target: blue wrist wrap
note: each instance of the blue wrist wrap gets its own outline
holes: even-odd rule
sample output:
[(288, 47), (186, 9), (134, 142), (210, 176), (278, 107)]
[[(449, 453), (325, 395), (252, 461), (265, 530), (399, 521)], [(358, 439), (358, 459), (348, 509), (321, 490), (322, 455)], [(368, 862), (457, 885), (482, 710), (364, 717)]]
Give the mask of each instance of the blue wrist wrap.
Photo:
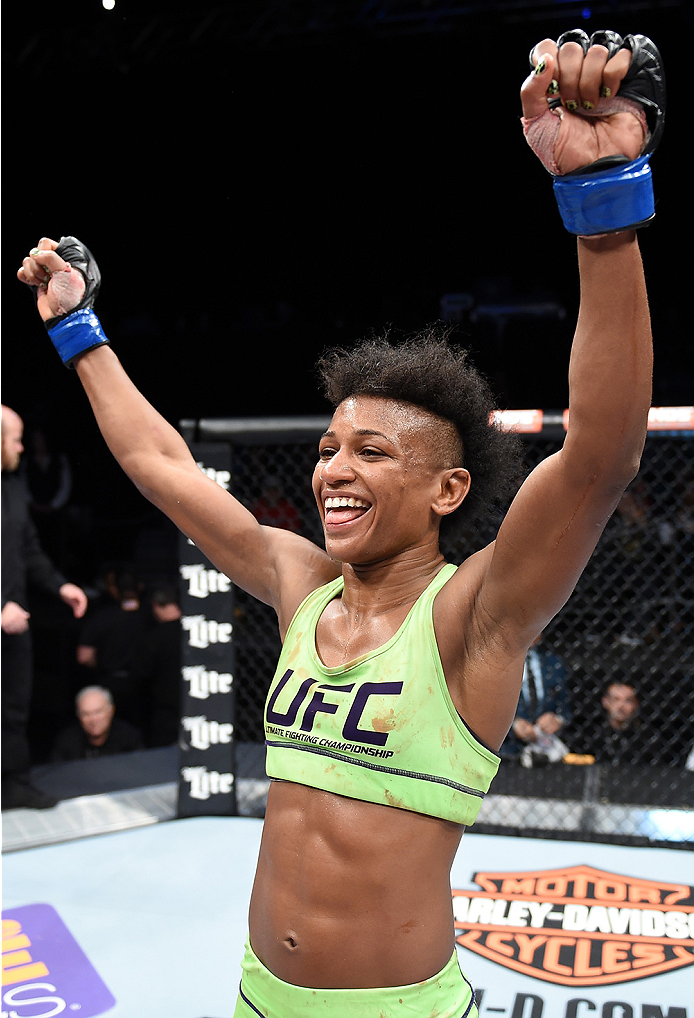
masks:
[(72, 361), (77, 355), (97, 346), (110, 343), (104, 333), (99, 319), (91, 308), (83, 308), (73, 312), (53, 326), (48, 329), (48, 334), (63, 362), (67, 367), (72, 367)]
[(655, 208), (651, 172), (647, 154), (634, 161), (601, 172), (554, 177), (554, 191), (564, 225), (570, 233), (585, 236), (615, 232), (642, 226), (655, 215)]

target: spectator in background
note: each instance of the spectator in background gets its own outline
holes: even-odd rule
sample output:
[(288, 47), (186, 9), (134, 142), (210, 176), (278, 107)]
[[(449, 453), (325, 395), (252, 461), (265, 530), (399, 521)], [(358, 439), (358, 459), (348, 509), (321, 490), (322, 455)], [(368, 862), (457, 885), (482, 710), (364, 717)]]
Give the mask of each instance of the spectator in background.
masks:
[(584, 727), (584, 733), (572, 741), (572, 749), (595, 756), (596, 762), (620, 765), (685, 766), (688, 750), (694, 737), (694, 720), (689, 706), (691, 683), (681, 676), (683, 711), (671, 712), (659, 701), (653, 705), (647, 717), (635, 686), (630, 681), (612, 680), (606, 688), (601, 700), (603, 713), (596, 725)]
[(55, 762), (63, 762), (101, 757), (136, 751), (143, 748), (140, 732), (128, 723), (116, 717), (113, 699), (109, 691), (101, 686), (90, 686), (81, 690), (76, 696), (76, 712), (79, 723), (71, 726), (58, 735), (51, 760)]
[(30, 753), (27, 732), (33, 674), (32, 646), (27, 605), (28, 587), (32, 585), (55, 595), (68, 605), (76, 618), (81, 618), (87, 609), (87, 598), (83, 590), (62, 577), (43, 550), (29, 513), (26, 487), (17, 474), (23, 447), (23, 421), (10, 407), (2, 406), (1, 431), (2, 471), (2, 616), (2, 807), (6, 809), (23, 807), (50, 808), (58, 801), (29, 784)]
[(561, 660), (542, 645), (542, 632), (531, 646), (526, 657), (518, 705), (512, 727), (500, 750), (502, 756), (521, 760), (527, 767), (548, 762), (558, 762), (567, 750), (558, 734), (571, 718), (571, 712), (566, 669)]
[(180, 720), (181, 648), (181, 612), (178, 601), (178, 591), (175, 584), (157, 586), (151, 593), (151, 605), (155, 624), (145, 635), (138, 650), (134, 667), (134, 677), (143, 694), (145, 705), (145, 731), (147, 746), (152, 747), (168, 746), (177, 743)]
[(649, 762), (649, 742), (652, 746), (652, 733), (644, 723), (640, 715), (640, 699), (633, 684), (620, 680), (613, 680), (607, 686), (601, 699), (603, 713), (597, 723), (584, 734), (582, 745), (575, 748), (579, 751), (595, 757), (596, 762), (607, 762), (615, 764), (636, 764)]
[(111, 602), (99, 606), (86, 618), (77, 649), (77, 662), (92, 673), (97, 683), (111, 690), (118, 716), (138, 728), (142, 728), (143, 718), (142, 691), (134, 672), (138, 649), (151, 621), (151, 617), (141, 604), (141, 584), (130, 570), (122, 570), (109, 578), (109, 589), (112, 598)]
[(50, 431), (39, 424), (33, 424), (28, 430), (27, 448), (22, 467), (30, 497), (30, 509), (43, 547), (56, 561), (61, 561), (64, 552), (63, 543), (64, 510), (72, 491), (72, 473), (67, 457), (55, 448)]
[(251, 511), (261, 525), (277, 527), (291, 531), (298, 534), (303, 530), (301, 519), (296, 508), (282, 493), (279, 478), (269, 474), (265, 479), (261, 496), (252, 507)]

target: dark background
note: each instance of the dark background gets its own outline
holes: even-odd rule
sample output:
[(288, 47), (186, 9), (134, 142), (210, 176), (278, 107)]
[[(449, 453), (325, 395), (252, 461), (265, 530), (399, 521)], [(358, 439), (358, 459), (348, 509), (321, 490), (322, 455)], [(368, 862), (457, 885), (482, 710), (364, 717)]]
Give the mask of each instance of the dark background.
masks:
[[(72, 233), (90, 245), (105, 277), (97, 310), (114, 347), (137, 383), (171, 422), (190, 417), (286, 415), (327, 412), (312, 371), (316, 357), (327, 344), (348, 343), (385, 324), (407, 331), (439, 318), (441, 295), (457, 291), (471, 295), (457, 335), (491, 379), (502, 406), (558, 408), (566, 406), (566, 366), (577, 301), (575, 243), (562, 228), (547, 175), (522, 138), (518, 93), (532, 44), (576, 25), (649, 34), (661, 48), (669, 84), (668, 127), (653, 163), (658, 218), (642, 235), (657, 346), (654, 404), (691, 403), (694, 391), (689, 310), (691, 284), (691, 83), (691, 3), (471, 3), (455, 7), (429, 0), (400, 3), (306, 2), (176, 3), (118, 0), (114, 12), (103, 11), (98, 0), (5, 8), (3, 400), (29, 420), (42, 418), (70, 457), (75, 477), (74, 500), (91, 502), (98, 519), (146, 519), (148, 510), (111, 461), (92, 420), (76, 376), (63, 368), (43, 333), (28, 291), (14, 279), (22, 257), (42, 237)], [(484, 318), (478, 307), (531, 300), (550, 304), (548, 317)]]

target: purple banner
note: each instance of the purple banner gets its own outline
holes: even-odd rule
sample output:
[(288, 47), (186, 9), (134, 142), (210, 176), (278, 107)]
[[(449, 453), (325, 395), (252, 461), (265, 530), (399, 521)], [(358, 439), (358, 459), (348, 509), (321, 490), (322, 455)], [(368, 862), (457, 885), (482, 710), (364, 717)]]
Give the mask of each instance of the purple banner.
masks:
[(76, 1012), (83, 1018), (101, 1015), (114, 1006), (115, 999), (53, 907), (47, 904), (35, 904), (2, 911), (2, 998), (3, 1012), (21, 1018), (49, 1018), (65, 1011)]

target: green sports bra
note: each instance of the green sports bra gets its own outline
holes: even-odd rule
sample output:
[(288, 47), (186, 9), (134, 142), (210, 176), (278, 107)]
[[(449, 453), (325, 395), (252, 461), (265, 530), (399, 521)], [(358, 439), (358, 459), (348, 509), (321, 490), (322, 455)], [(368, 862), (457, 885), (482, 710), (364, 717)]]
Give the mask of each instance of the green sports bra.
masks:
[(457, 568), (446, 563), (415, 603), (400, 628), (386, 644), (346, 665), (328, 668), (320, 662), (316, 648), (316, 624), (330, 601), (341, 594), (345, 583), (342, 576), (312, 592), (302, 603), (291, 622), (266, 702), (265, 721), (268, 777), (306, 785), (353, 798), (410, 810), (470, 826), (476, 818), (483, 798), (499, 766), (499, 757), (479, 742), (458, 716), (449, 694), (434, 633), (432, 608), (435, 596)]

